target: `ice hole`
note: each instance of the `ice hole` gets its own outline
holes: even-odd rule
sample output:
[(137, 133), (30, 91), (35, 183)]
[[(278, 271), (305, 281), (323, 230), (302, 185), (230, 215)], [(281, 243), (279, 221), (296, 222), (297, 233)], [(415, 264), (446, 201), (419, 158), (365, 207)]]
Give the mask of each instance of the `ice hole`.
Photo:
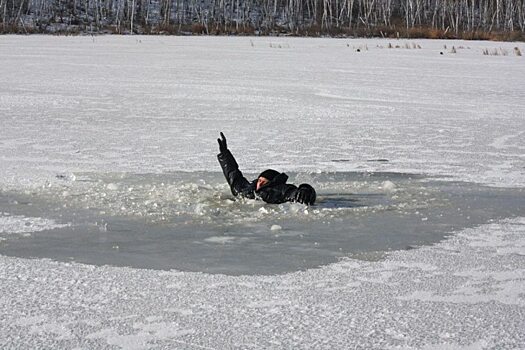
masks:
[(309, 182), (318, 190), (318, 203), (310, 207), (292, 203), (270, 205), (260, 201), (233, 198), (221, 173), (198, 172), (163, 174), (77, 174), (73, 177), (60, 177), (59, 183), (30, 193), (0, 193), (0, 211), (6, 215), (42, 218), (52, 220), (58, 224), (58, 228), (36, 232), (28, 236), (0, 231), (0, 254), (12, 256), (46, 258), (100, 265), (129, 266), (139, 268), (168, 269), (237, 275), (242, 274), (278, 274), (318, 267), (345, 257), (375, 260), (392, 250), (407, 249), (434, 243), (459, 230), (502, 218), (525, 215), (525, 197), (522, 189), (494, 188), (472, 183), (448, 181), (413, 174), (344, 172), (311, 174), (289, 173), (291, 183)]

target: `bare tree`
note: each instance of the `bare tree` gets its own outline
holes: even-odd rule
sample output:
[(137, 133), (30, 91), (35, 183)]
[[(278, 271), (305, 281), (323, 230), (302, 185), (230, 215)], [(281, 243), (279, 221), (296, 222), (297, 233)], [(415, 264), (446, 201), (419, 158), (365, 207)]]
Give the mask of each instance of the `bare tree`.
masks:
[(197, 23), (205, 27), (205, 33), (212, 31), (243, 31), (250, 27), (265, 33), (279, 27), (295, 34), (300, 30), (315, 27), (322, 31), (329, 31), (333, 29), (352, 31), (358, 29), (364, 29), (372, 33), (376, 28), (402, 29), (395, 26), (403, 22), (406, 30), (422, 27), (447, 31), (449, 27), (454, 33), (481, 31), (517, 31), (525, 32), (525, 0), (0, 0), (0, 19), (3, 32), (22, 26), (27, 22), (36, 23), (78, 25), (96, 30), (112, 27), (117, 32), (121, 32), (123, 28), (128, 28), (131, 33), (149, 28), (153, 32), (169, 28), (179, 28)]

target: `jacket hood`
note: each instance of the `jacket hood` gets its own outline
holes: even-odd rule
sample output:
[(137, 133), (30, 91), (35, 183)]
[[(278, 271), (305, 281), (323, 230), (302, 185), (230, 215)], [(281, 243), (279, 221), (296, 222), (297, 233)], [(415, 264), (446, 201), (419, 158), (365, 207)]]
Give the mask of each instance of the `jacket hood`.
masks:
[(271, 181), (277, 177), (280, 173), (277, 171), (273, 169), (267, 169), (258, 175), (258, 178), (263, 177), (270, 181)]
[(279, 173), (274, 179), (270, 181), (270, 184), (285, 184), (288, 179), (288, 175), (284, 173)]
[[(257, 191), (255, 192), (258, 192), (266, 188), (271, 187), (277, 185), (285, 184), (286, 183), (288, 179), (288, 175), (284, 173), (278, 173), (275, 177)], [(254, 182), (255, 183), (257, 180), (254, 181)]]

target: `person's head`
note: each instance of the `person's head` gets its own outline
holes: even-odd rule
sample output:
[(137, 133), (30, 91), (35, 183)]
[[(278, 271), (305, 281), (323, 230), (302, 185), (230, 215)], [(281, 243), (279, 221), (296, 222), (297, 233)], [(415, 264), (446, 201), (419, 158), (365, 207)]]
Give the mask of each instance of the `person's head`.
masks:
[(263, 186), (267, 184), (280, 174), (280, 173), (275, 170), (271, 169), (268, 169), (259, 174), (257, 181), (256, 187), (256, 191), (257, 191)]

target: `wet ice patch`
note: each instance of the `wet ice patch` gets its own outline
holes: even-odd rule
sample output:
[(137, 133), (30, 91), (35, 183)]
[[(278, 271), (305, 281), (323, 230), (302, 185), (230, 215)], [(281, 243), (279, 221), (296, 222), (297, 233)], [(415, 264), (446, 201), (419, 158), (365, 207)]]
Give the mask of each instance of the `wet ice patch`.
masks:
[[(31, 233), (40, 231), (56, 229), (57, 228), (63, 228), (69, 226), (68, 224), (57, 224), (54, 220), (37, 217), (28, 217), (21, 215), (11, 215), (8, 213), (0, 213), (0, 234), (5, 235), (18, 235), (29, 236)], [(0, 237), (0, 240), (5, 239), (5, 237)]]

